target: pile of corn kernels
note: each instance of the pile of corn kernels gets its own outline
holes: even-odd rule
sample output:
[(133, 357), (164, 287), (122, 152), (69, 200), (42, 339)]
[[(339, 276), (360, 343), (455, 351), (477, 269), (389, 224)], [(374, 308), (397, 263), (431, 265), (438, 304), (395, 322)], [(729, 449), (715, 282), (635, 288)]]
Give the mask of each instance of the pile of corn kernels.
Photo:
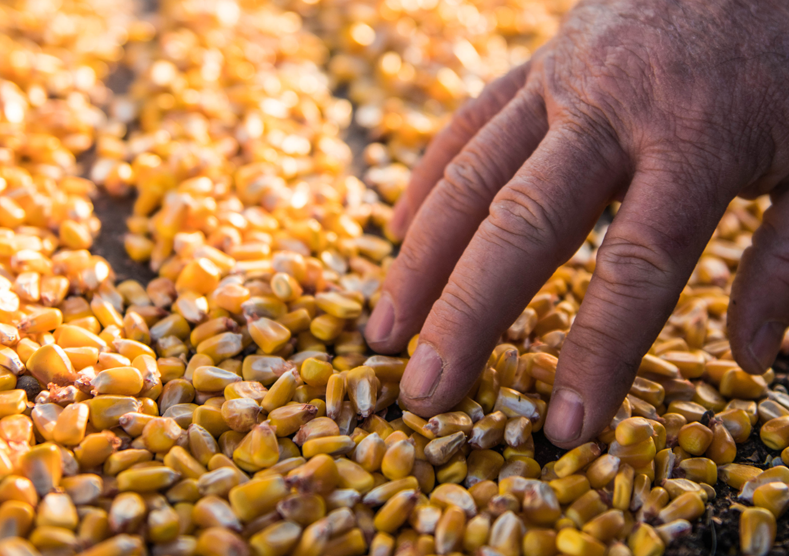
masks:
[[(745, 374), (731, 358), (725, 320), (732, 277), (769, 201), (733, 201), (614, 421), (599, 437), (542, 466), (536, 460), (533, 436), (543, 426), (560, 349), (586, 291), (605, 228), (597, 228), (570, 262), (558, 269), (503, 337), (476, 387), (454, 411), (426, 419), (396, 409), (400, 378), (419, 337), (400, 358), (371, 354), (361, 334), (391, 260), (394, 246), (380, 234), (424, 146), (460, 104), (551, 36), (571, 2), (512, 0), (289, 0), (275, 4), (245, 0), (164, 0), (156, 13), (140, 17), (125, 0), (21, 0), (0, 6), (0, 319), (0, 552), (4, 556), (166, 556), (317, 556), (466, 554), (484, 556), (658, 556), (693, 529), (707, 512), (719, 480), (740, 492), (730, 505), (740, 512), (740, 549), (751, 556), (768, 554), (789, 501), (789, 397), (771, 369), (761, 377)], [(159, 274), (152, 282), (117, 281), (109, 263), (89, 251), (101, 228), (90, 199), (99, 193), (135, 199), (124, 242), (128, 256)], [(737, 463), (737, 445), (757, 435), (771, 454), (766, 461)], [(120, 63), (134, 75), (127, 94), (113, 94), (104, 83)], [(366, 131), (362, 171), (345, 139), (352, 123)]]

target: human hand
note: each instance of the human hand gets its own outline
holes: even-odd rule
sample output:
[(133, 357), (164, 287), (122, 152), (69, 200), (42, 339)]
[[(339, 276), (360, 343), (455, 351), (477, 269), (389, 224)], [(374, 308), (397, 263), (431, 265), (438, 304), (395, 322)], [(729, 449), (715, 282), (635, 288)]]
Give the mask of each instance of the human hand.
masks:
[(772, 363), (789, 320), (789, 198), (780, 188), (789, 172), (789, 8), (784, 2), (756, 0), (588, 0), (573, 8), (558, 35), (535, 54), (529, 64), (511, 71), (459, 111), (452, 124), (432, 142), (396, 209), (391, 230), (406, 236), (366, 330), (368, 344), (380, 352), (399, 352), (421, 327), (420, 341), (401, 382), (401, 401), (418, 415), (432, 415), (452, 408), (475, 382), (496, 342), (554, 270), (577, 250), (607, 204), (615, 198), (623, 202), (598, 252), (595, 273), (561, 352), (545, 432), (554, 443), (567, 448), (593, 438), (609, 423), (632, 384), (639, 363), (661, 329), (728, 203), (737, 195), (752, 197), (771, 191), (774, 203), (739, 268), (729, 312), (731, 345), (738, 363), (748, 372), (761, 373)]

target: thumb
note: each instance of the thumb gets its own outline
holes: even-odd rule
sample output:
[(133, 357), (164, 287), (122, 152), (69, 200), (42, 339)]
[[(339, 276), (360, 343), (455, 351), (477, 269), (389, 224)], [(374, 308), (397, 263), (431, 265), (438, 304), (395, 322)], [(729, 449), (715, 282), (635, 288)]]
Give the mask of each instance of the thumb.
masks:
[(789, 194), (784, 193), (765, 213), (762, 225), (754, 234), (752, 246), (744, 252), (733, 286), (728, 313), (731, 349), (736, 360), (743, 370), (753, 374), (761, 374), (774, 363), (785, 331), (789, 323)]

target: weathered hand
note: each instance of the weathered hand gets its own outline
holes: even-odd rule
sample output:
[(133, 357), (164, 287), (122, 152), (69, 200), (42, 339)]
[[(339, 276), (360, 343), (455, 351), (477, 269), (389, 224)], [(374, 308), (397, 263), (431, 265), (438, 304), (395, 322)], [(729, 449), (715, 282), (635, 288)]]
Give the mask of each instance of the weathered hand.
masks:
[(385, 283), (382, 297), (367, 326), (367, 341), (378, 352), (397, 352), (421, 329), (420, 343), (403, 377), (401, 399), (414, 412), (428, 416), (452, 408), (474, 383), (496, 342), (552, 272), (575, 252), (609, 201), (623, 201), (598, 253), (595, 273), (562, 351), (545, 431), (553, 443), (568, 447), (590, 439), (608, 424), (629, 389), (640, 360), (658, 334), (731, 198), (772, 192), (774, 203), (740, 267), (729, 312), (731, 344), (738, 363), (749, 372), (762, 373), (775, 357), (784, 328), (789, 324), (789, 197), (779, 187), (789, 173), (789, 4), (776, 0), (591, 0), (581, 2), (569, 15), (558, 35), (526, 64), (489, 86), (479, 98), (467, 104), (428, 149), (394, 215), (393, 232), (408, 235)]

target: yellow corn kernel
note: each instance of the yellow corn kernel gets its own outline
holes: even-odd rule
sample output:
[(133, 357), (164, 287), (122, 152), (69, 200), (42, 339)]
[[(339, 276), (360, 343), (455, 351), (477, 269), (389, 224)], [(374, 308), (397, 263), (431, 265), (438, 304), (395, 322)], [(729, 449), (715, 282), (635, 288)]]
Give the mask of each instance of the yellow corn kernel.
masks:
[(209, 338), (197, 345), (197, 353), (206, 355), (211, 358), (215, 365), (220, 363), (226, 359), (234, 356), (241, 352), (244, 347), (242, 334), (238, 334), (231, 332), (218, 334)]
[(73, 446), (79, 444), (84, 439), (89, 416), (89, 405), (82, 403), (75, 403), (68, 406), (58, 415), (57, 420), (52, 431), (52, 439), (58, 443), (67, 446)]
[(418, 482), (414, 476), (409, 476), (404, 478), (386, 482), (375, 487), (363, 496), (363, 503), (369, 506), (379, 506), (383, 504), (398, 492), (410, 489), (417, 489), (419, 486)]
[(409, 475), (413, 467), (415, 456), (414, 444), (409, 440), (401, 440), (391, 444), (385, 453), (381, 463), (381, 473), (390, 480), (400, 479)]
[(775, 540), (777, 527), (775, 516), (770, 512), (762, 508), (756, 507), (752, 508), (748, 507), (741, 513), (739, 526), (740, 538), (740, 548), (743, 554), (747, 556), (765, 556), (771, 549)]
[(774, 515), (777, 520), (784, 514), (789, 506), (789, 487), (785, 483), (775, 482), (771, 482), (760, 486), (753, 491), (753, 502), (755, 506), (769, 510)]
[(335, 461), (338, 470), (339, 478), (338, 488), (343, 488), (352, 489), (362, 494), (366, 493), (372, 489), (374, 485), (374, 480), (373, 476), (356, 463), (344, 458), (339, 458)]
[(117, 367), (99, 372), (91, 382), (94, 395), (104, 394), (126, 396), (134, 396), (139, 395), (144, 385), (142, 375), (139, 370), (133, 367)]
[(128, 256), (134, 261), (140, 263), (144, 263), (151, 259), (154, 248), (154, 244), (150, 239), (138, 234), (124, 234), (124, 247)]
[(724, 465), (733, 462), (737, 454), (737, 450), (735, 442), (728, 430), (721, 422), (712, 421), (711, 425), (713, 433), (713, 440), (704, 455), (716, 463), (716, 465)]
[(15, 500), (9, 500), (0, 505), (0, 529), (2, 538), (17, 537), (27, 537), (33, 523), (35, 516), (35, 509), (29, 504)]
[[(121, 338), (113, 340), (113, 346), (118, 352), (118, 353), (132, 361), (132, 365), (142, 373), (144, 379), (148, 378), (145, 371), (146, 367), (150, 366), (154, 370), (154, 374), (158, 375), (156, 368), (156, 353), (148, 346), (140, 342), (129, 339)], [(143, 396), (147, 390), (143, 390)]]
[(557, 532), (551, 529), (529, 528), (523, 538), (522, 550), (524, 554), (536, 556), (552, 556), (557, 553), (556, 540)]
[(773, 450), (782, 450), (789, 446), (789, 416), (785, 417), (779, 417), (766, 422), (762, 426), (760, 432), (760, 437), (763, 443)]
[[(278, 437), (288, 436), (296, 432), (305, 424), (315, 417), (318, 410), (316, 406), (311, 404), (303, 404), (294, 403), (274, 409), (269, 413), (268, 418)], [(244, 400), (253, 411), (257, 406), (253, 400)], [(238, 409), (234, 409), (232, 413), (238, 413)], [(253, 415), (257, 418), (257, 412)], [(225, 406), (229, 403), (225, 401)], [(253, 421), (250, 425), (255, 425)], [(223, 404), (223, 413), (225, 407)]]
[(204, 295), (213, 291), (219, 285), (220, 270), (213, 262), (206, 258), (199, 258), (188, 263), (182, 270), (175, 284), (176, 291), (180, 293), (187, 291), (197, 292)]
[(114, 325), (121, 328), (123, 327), (123, 318), (111, 304), (99, 296), (94, 296), (90, 303), (90, 307), (94, 315), (99, 321), (104, 328), (111, 325)]
[(623, 446), (630, 446), (648, 440), (654, 436), (655, 432), (651, 422), (643, 417), (633, 417), (622, 421), (617, 426), (615, 432), (616, 441)]
[(603, 488), (613, 481), (620, 468), (620, 459), (609, 454), (603, 454), (589, 465), (586, 471), (586, 475), (592, 488), (599, 489)]
[(632, 467), (627, 464), (622, 464), (614, 480), (614, 490), (612, 504), (614, 508), (624, 511), (629, 509), (632, 493), (635, 473)]
[(692, 457), (684, 460), (680, 462), (679, 466), (684, 472), (686, 478), (698, 483), (705, 483), (713, 487), (717, 481), (717, 467), (715, 463), (708, 458), (700, 457)]
[(374, 525), (376, 529), (390, 534), (394, 532), (407, 520), (408, 516), (415, 506), (418, 500), (418, 491), (411, 489), (407, 489), (398, 492), (391, 497), (375, 515)]
[(14, 390), (0, 391), (0, 418), (23, 413), (26, 409), (27, 397), (25, 390)]
[(28, 372), (44, 384), (54, 383), (61, 386), (72, 384), (77, 378), (72, 363), (60, 345), (54, 344), (42, 346), (31, 355), (26, 364)]
[(720, 411), (724, 409), (726, 404), (726, 400), (713, 385), (703, 382), (699, 382), (695, 387), (695, 389), (692, 401), (712, 411)]
[(523, 477), (511, 476), (499, 481), (499, 493), (505, 493), (510, 490), (522, 502), (522, 510), (524, 518), (538, 525), (546, 526), (553, 525), (561, 515), (559, 503), (553, 490), (548, 484), (538, 480), (530, 479), (524, 479)]
[(459, 431), (448, 436), (440, 437), (428, 442), (424, 448), (425, 457), (432, 465), (437, 466), (446, 464), (466, 443), (466, 437), (463, 432)]
[(561, 457), (556, 463), (554, 467), (554, 471), (558, 477), (565, 477), (572, 474), (586, 466), (600, 456), (601, 451), (599, 446), (593, 442), (589, 442), (571, 450)]
[(761, 473), (755, 478), (748, 481), (742, 488), (738, 496), (739, 499), (747, 502), (751, 502), (753, 493), (755, 489), (764, 484), (776, 481), (784, 482), (789, 484), (789, 468), (780, 465), (766, 470)]
[(670, 497), (666, 489), (662, 487), (654, 487), (645, 498), (638, 514), (639, 519), (646, 518), (651, 519), (657, 516), (658, 512), (669, 502)]
[(336, 463), (331, 457), (325, 454), (318, 454), (312, 458), (304, 465), (289, 472), (287, 476), (288, 484), (292, 485), (298, 492), (320, 494), (325, 496), (337, 487), (339, 480), (339, 475)]
[(202, 366), (195, 369), (192, 376), (192, 384), (196, 390), (204, 392), (218, 392), (222, 391), (230, 384), (241, 381), (242, 377), (231, 371), (226, 370), (222, 368), (213, 366)]
[(335, 374), (329, 377), (327, 384), (326, 396), (327, 416), (332, 419), (335, 419), (339, 416), (343, 400), (345, 396), (346, 389), (344, 376), (341, 374)]
[(302, 445), (308, 440), (312, 438), (331, 436), (337, 436), (340, 434), (339, 427), (335, 421), (327, 417), (318, 417), (308, 422), (300, 427), (298, 432), (294, 437), (294, 442), (298, 445)]
[(291, 333), (289, 329), (277, 322), (267, 318), (263, 317), (248, 324), (249, 333), (252, 338), (264, 353), (269, 354), (274, 353), (285, 345), (291, 337)]
[(473, 424), (469, 416), (461, 412), (452, 412), (450, 413), (441, 414), (431, 418), (427, 423), (425, 428), (436, 437), (447, 436), (459, 432), (466, 434), (471, 432)]
[(435, 439), (435, 435), (431, 431), (426, 429), (427, 421), (424, 419), (408, 411), (404, 411), (402, 418), (405, 425), (422, 436), (429, 440)]
[(319, 309), (339, 319), (355, 319), (361, 315), (362, 307), (360, 303), (338, 292), (327, 292), (317, 294), (314, 298)]
[(362, 555), (366, 553), (367, 549), (367, 543), (361, 529), (359, 528), (355, 528), (334, 538), (327, 542), (325, 549), (325, 554), (332, 554), (340, 556), (347, 556)]
[[(25, 365), (17, 354), (12, 348), (4, 347), (0, 349), (0, 365), (8, 369), (14, 374), (18, 375), (25, 370)], [(27, 362), (29, 358), (33, 356), (28, 356)]]
[(556, 547), (562, 553), (574, 556), (602, 556), (606, 553), (605, 545), (600, 542), (590, 535), (571, 528), (564, 528), (558, 532), (556, 539)]
[(249, 543), (255, 553), (261, 556), (284, 556), (290, 553), (295, 547), (302, 533), (302, 527), (296, 523), (289, 521), (282, 521), (271, 525), (259, 533), (250, 538)]
[(235, 533), (228, 529), (223, 527), (211, 527), (202, 530), (198, 538), (195, 553), (207, 556), (219, 556), (238, 553), (243, 554), (249, 550), (246, 541)]
[(338, 456), (347, 454), (356, 448), (356, 444), (350, 437), (343, 435), (328, 436), (313, 438), (303, 443), (302, 450), (304, 458), (310, 458), (318, 454), (327, 454), (333, 456)]
[(353, 454), (353, 458), (362, 468), (371, 473), (380, 470), (381, 465), (387, 448), (384, 442), (376, 432), (368, 435), (359, 442)]
[(466, 479), (466, 484), (473, 484), (474, 479), (468, 477), (468, 463), (466, 458), (462, 453), (458, 452), (451, 457), (447, 462), (436, 469), (436, 480), (440, 483), (453, 483), (458, 484), (463, 483)]
[(117, 474), (118, 489), (122, 491), (143, 492), (149, 492), (168, 488), (175, 484), (180, 478), (180, 474), (174, 470), (166, 466), (160, 466), (156, 467), (151, 467), (128, 469)]
[(334, 372), (331, 363), (313, 358), (307, 358), (302, 364), (300, 371), (300, 376), (305, 383), (311, 386), (326, 386)]
[(277, 462), (279, 458), (279, 450), (275, 433), (269, 425), (265, 423), (261, 423), (248, 432), (233, 453), (233, 461), (242, 469), (248, 471), (256, 471), (270, 466)]
[(665, 550), (665, 544), (654, 528), (645, 523), (640, 523), (628, 537), (628, 546), (631, 551), (633, 556), (662, 556)]
[(300, 377), (297, 370), (293, 369), (282, 374), (270, 388), (261, 401), (260, 405), (263, 410), (269, 412), (288, 403), (293, 397), (294, 393), (300, 382)]
[(701, 377), (705, 370), (705, 359), (699, 354), (686, 351), (668, 351), (661, 354), (660, 358), (677, 367), (681, 375), (686, 379), (693, 379)]
[(638, 370), (638, 375), (650, 374), (668, 378), (678, 378), (680, 374), (679, 368), (675, 365), (667, 360), (647, 353), (643, 358)]
[(326, 505), (322, 497), (312, 494), (294, 494), (282, 500), (277, 505), (277, 511), (286, 519), (305, 527), (325, 517), (326, 513)]
[(350, 370), (346, 376), (346, 387), (348, 396), (356, 411), (363, 418), (369, 417), (375, 409), (377, 397), (377, 393), (378, 381), (372, 368), (365, 366), (361, 366)]
[(598, 515), (584, 524), (582, 528), (583, 532), (590, 535), (599, 541), (606, 544), (620, 536), (625, 527), (625, 520), (623, 512), (617, 509), (611, 509)]
[(326, 313), (315, 318), (311, 321), (309, 330), (313, 336), (323, 342), (330, 343), (338, 337), (342, 331), (345, 325), (345, 320)]
[(550, 481), (549, 484), (554, 491), (560, 504), (565, 505), (570, 504), (590, 490), (590, 481), (583, 475), (575, 474)]
[(763, 471), (755, 466), (733, 463), (728, 463), (719, 467), (718, 470), (719, 479), (734, 489), (740, 489), (750, 480), (756, 478)]
[(622, 446), (616, 441), (609, 446), (609, 454), (619, 458), (621, 463), (630, 465), (639, 468), (649, 464), (653, 461), (656, 453), (656, 447), (653, 439), (650, 438), (645, 441), (629, 446)]
[(62, 475), (62, 464), (60, 451), (54, 444), (46, 443), (34, 447), (20, 456), (17, 462), (17, 470), (31, 481), (38, 495), (43, 497), (59, 486)]
[(589, 490), (570, 505), (565, 512), (566, 517), (570, 518), (575, 524), (579, 528), (592, 519), (606, 510), (607, 506), (596, 490)]
[(697, 422), (693, 422), (686, 425), (679, 430), (678, 437), (679, 445), (687, 452), (693, 455), (698, 456), (703, 455), (712, 442), (713, 438), (713, 432), (707, 427)]
[(665, 398), (665, 389), (660, 383), (649, 380), (643, 377), (637, 376), (630, 390), (630, 394), (656, 407), (662, 404)]
[(164, 453), (170, 450), (175, 444), (183, 432), (183, 430), (173, 418), (154, 418), (147, 423), (144, 427), (141, 436), (144, 447), (150, 451), (155, 453), (159, 452)]
[(228, 498), (234, 514), (244, 522), (248, 522), (275, 509), (277, 503), (289, 494), (289, 490), (282, 475), (272, 475), (264, 478), (250, 480), (233, 488), (229, 493)]
[(763, 377), (755, 375), (751, 375), (738, 368), (732, 368), (724, 373), (720, 380), (719, 389), (720, 393), (727, 398), (736, 398), (748, 400), (758, 399), (764, 397), (767, 392), (767, 385)]
[(298, 298), (302, 295), (303, 291), (297, 280), (286, 273), (282, 272), (277, 272), (271, 277), (270, 285), (273, 292), (276, 297), (283, 301), (292, 301)]
[(480, 482), (495, 479), (500, 475), (500, 472), (505, 464), (505, 458), (498, 453), (492, 450), (472, 450), (466, 461), (467, 465), (467, 473), (465, 479), (465, 484), (469, 487)]
[(532, 434), (533, 426), (531, 420), (521, 417), (517, 417), (508, 420), (504, 432), (504, 441), (511, 447), (517, 447), (522, 445), (528, 441)]
[[(328, 543), (332, 529), (332, 523), (327, 519), (320, 519), (305, 527), (300, 539), (293, 552), (293, 556), (319, 556), (323, 554)], [(374, 554), (375, 540), (371, 545), (371, 553)]]
[(693, 521), (704, 513), (705, 509), (705, 504), (700, 495), (696, 492), (686, 492), (673, 500), (658, 513), (658, 520), (662, 523), (667, 523), (679, 519), (684, 519), (689, 521)]
[(728, 430), (736, 443), (741, 443), (746, 441), (750, 436), (752, 428), (752, 423), (746, 411), (742, 409), (727, 409), (715, 415)]

